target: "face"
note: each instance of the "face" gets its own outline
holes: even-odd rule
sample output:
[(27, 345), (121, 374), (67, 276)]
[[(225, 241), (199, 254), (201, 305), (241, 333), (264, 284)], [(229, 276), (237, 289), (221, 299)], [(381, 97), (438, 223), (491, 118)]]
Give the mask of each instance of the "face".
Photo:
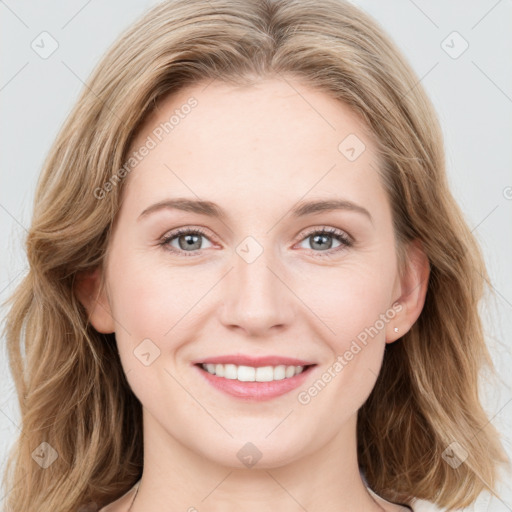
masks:
[[(125, 179), (122, 202), (111, 237), (105, 267), (105, 303), (92, 319), (99, 331), (115, 331), (122, 364), (130, 386), (143, 405), (145, 432), (179, 445), (212, 462), (241, 467), (240, 449), (250, 441), (262, 455), (260, 466), (274, 467), (315, 452), (354, 430), (357, 412), (372, 390), (380, 368), (385, 344), (399, 338), (409, 326), (411, 311), (399, 303), (405, 289), (399, 279), (390, 204), (379, 178), (375, 148), (363, 124), (347, 106), (298, 81), (267, 80), (243, 88), (219, 82), (191, 86), (164, 100), (143, 126), (130, 149), (144, 155)], [(207, 362), (219, 375), (211, 375), (198, 364)], [(257, 377), (268, 382), (247, 382)]]

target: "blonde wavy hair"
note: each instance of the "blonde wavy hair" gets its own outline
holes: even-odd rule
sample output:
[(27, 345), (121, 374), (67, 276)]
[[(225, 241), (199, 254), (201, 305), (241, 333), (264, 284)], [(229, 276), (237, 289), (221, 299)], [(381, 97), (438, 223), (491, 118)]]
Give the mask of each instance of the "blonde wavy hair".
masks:
[[(379, 171), (390, 200), (399, 256), (406, 242), (419, 238), (431, 264), (425, 307), (414, 325), (399, 342), (387, 345), (378, 382), (358, 414), (358, 458), (369, 487), (387, 500), (410, 504), (415, 498), (429, 500), (441, 507), (458, 508), (472, 504), (485, 487), (495, 492), (498, 479), (498, 463), (507, 461), (498, 433), (488, 419), (479, 399), (480, 370), (485, 366), (493, 370), (478, 309), (488, 277), (481, 251), (447, 185), (442, 134), (436, 114), (418, 79), (396, 46), (369, 16), (344, 0), (170, 0), (157, 5), (121, 35), (96, 67), (51, 148), (38, 182), (31, 224), (25, 243), (30, 270), (10, 297), (4, 332), (21, 414), (21, 433), (10, 452), (3, 482), (7, 512), (70, 512), (91, 501), (101, 507), (123, 495), (141, 477), (143, 465), (142, 408), (123, 375), (114, 334), (101, 334), (92, 327), (74, 289), (79, 274), (102, 266), (112, 225), (120, 204), (123, 181), (111, 179), (123, 166), (138, 129), (159, 101), (189, 84), (215, 79), (238, 84), (252, 83), (256, 77), (294, 77), (342, 101), (360, 115), (375, 138), (382, 165)], [(444, 462), (442, 452), (455, 440), (469, 454), (457, 469)], [(33, 461), (32, 453), (43, 441), (49, 444), (59, 457), (45, 469)], [(97, 194), (110, 180), (109, 193)]]

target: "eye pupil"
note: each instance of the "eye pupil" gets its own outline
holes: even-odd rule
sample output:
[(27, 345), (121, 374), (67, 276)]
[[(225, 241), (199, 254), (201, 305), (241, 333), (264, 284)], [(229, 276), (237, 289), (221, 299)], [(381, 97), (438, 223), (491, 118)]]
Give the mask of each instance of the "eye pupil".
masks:
[[(192, 234), (185, 234), (187, 235), (182, 235), (178, 238), (180, 247), (182, 249), (199, 249), (201, 245), (201, 237), (200, 235)], [(184, 238), (186, 240), (184, 244), (181, 243)], [(197, 240), (190, 240), (194, 238)]]
[[(326, 241), (326, 239), (331, 239), (331, 243), (329, 244), (328, 245), (327, 249), (331, 248), (332, 244), (332, 238), (330, 235), (322, 234), (317, 234), (312, 236), (313, 240), (312, 246), (313, 248), (326, 249), (325, 245)], [(314, 246), (316, 245), (317, 247)]]

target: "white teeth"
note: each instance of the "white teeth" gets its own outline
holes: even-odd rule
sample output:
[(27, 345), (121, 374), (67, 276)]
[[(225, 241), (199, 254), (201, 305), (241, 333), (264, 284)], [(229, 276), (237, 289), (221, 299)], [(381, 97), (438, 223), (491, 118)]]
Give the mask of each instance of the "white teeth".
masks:
[(263, 367), (260, 367), (256, 368), (256, 376), (255, 380), (259, 382), (263, 382), (272, 381), (273, 379), (273, 375), (274, 371), (272, 366), (267, 366)]
[(283, 365), (259, 367), (243, 366), (239, 366), (232, 364), (201, 364), (202, 368), (211, 374), (233, 380), (238, 380), (244, 382), (266, 382), (274, 380), (280, 380), (292, 377), (303, 372), (304, 366), (289, 366)]
[(283, 365), (279, 365), (274, 368), (274, 380), (281, 380), (285, 378), (286, 368), (287, 367)]
[(237, 367), (233, 364), (228, 364), (224, 365), (224, 378), (230, 379), (232, 380), (237, 379)]
[(293, 377), (295, 374), (295, 367), (293, 366), (287, 366), (285, 370), (285, 377), (288, 378)]
[(237, 379), (240, 381), (255, 381), (256, 373), (256, 368), (252, 367), (244, 366), (239, 366), (237, 370)]

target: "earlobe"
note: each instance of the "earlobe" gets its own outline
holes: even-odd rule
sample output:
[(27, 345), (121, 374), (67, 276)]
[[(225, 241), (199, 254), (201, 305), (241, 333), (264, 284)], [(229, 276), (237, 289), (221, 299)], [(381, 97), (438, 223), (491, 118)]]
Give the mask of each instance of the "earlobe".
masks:
[(88, 320), (98, 332), (107, 334), (115, 332), (115, 324), (111, 312), (110, 304), (104, 287), (102, 281), (102, 272), (100, 266), (93, 270), (77, 274), (74, 285), (74, 290), (77, 297), (88, 313)]
[(420, 240), (414, 240), (408, 245), (406, 253), (406, 268), (404, 274), (400, 280), (400, 297), (394, 301), (401, 305), (402, 309), (395, 319), (388, 324), (386, 335), (386, 342), (391, 343), (395, 341), (405, 334), (416, 321), (420, 315), (424, 305), (427, 291), (430, 272), (430, 263), (427, 255)]

